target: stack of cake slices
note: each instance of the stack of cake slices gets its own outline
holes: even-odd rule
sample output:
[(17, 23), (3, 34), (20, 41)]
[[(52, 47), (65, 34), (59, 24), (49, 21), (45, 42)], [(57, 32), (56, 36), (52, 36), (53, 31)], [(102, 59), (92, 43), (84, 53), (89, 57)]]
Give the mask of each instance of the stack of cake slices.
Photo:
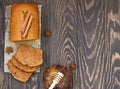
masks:
[(38, 69), (43, 62), (43, 53), (42, 49), (35, 48), (27, 45), (21, 45), (18, 49), (17, 51), (8, 62), (7, 65), (9, 70), (13, 77), (22, 82), (27, 82), (30, 78), (33, 73)]

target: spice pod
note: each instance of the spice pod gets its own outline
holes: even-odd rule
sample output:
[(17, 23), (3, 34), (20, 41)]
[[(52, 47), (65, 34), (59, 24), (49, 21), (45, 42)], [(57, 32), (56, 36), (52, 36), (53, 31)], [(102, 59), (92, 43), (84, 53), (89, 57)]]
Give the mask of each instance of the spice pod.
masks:
[(44, 71), (43, 78), (43, 80), (45, 87), (49, 89), (49, 88), (53, 82), (53, 80), (57, 74), (59, 72), (63, 74), (64, 75), (62, 79), (60, 81), (53, 89), (68, 89), (70, 86), (72, 80), (72, 76), (70, 72), (66, 67), (59, 65), (53, 65), (49, 67)]

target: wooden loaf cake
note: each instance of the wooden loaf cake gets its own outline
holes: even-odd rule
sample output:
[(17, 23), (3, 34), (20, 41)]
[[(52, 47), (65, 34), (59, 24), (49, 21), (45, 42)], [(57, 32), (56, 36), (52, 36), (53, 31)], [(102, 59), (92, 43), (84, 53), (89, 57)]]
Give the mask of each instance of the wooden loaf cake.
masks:
[(37, 4), (33, 3), (15, 3), (12, 5), (11, 12), (10, 27), (10, 41), (18, 41), (31, 40), (35, 40), (39, 38), (39, 19), (38, 8)]

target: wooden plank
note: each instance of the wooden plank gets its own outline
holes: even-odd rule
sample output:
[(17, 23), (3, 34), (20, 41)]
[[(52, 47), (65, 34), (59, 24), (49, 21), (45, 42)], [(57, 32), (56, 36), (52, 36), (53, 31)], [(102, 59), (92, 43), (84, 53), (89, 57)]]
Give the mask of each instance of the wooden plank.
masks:
[(4, 33), (3, 29), (4, 27), (2, 22), (3, 18), (3, 14), (4, 16), (3, 12), (4, 12), (2, 5), (2, 1), (0, 1), (0, 89), (2, 89), (2, 86), (4, 82), (4, 75), (5, 77), (3, 70), (3, 65), (4, 67), (3, 63), (4, 59), (3, 57), (4, 51), (3, 53), (4, 49), (3, 47), (4, 45), (4, 40), (3, 36), (4, 38)]
[(120, 12), (120, 8), (119, 3), (120, 5), (120, 0), (110, 0), (107, 5), (108, 6), (106, 23), (106, 38), (107, 50), (108, 54), (107, 52), (106, 68), (106, 89), (120, 89), (120, 47), (119, 49), (120, 41), (120, 18), (119, 20)]
[[(62, 65), (68, 67), (69, 62), (73, 61), (74, 62), (77, 64), (78, 60), (77, 55), (77, 23), (76, 21), (77, 13), (76, 0), (54, 0), (49, 3), (50, 5), (48, 20), (48, 26), (51, 31), (52, 29), (52, 36), (46, 40), (46, 41), (48, 45), (46, 46), (48, 50), (49, 48), (50, 50), (49, 55), (51, 56), (47, 59), (50, 60), (50, 65), (57, 64)], [(76, 84), (79, 85), (76, 82), (76, 72), (78, 71), (71, 71), (73, 75), (74, 78), (72, 83), (70, 89), (76, 89)], [(78, 79), (77, 80), (78, 82)]]
[(77, 73), (78, 80), (76, 77), (76, 79), (81, 83), (76, 86), (79, 87), (82, 89), (106, 89), (105, 86), (104, 81), (105, 83), (105, 72), (104, 74), (105, 68), (105, 56), (106, 58), (105, 51), (105, 28), (104, 23), (105, 11), (105, 1), (103, 0), (94, 0), (88, 1), (84, 0), (80, 0), (79, 2), (78, 0), (78, 15), (77, 19), (78, 23), (78, 62), (77, 62), (79, 66), (79, 69)]
[[(1, 89), (37, 89), (38, 88), (39, 89), (41, 87), (37, 84), (39, 84), (39, 74), (37, 73), (33, 74), (33, 75), (30, 80), (30, 81), (26, 83), (22, 83), (18, 81), (11, 76), (12, 75), (8, 73), (4, 73), (3, 76), (2, 76), (0, 76), (4, 78), (0, 80), (2, 80), (1, 87)], [(2, 10), (4, 8), (5, 11), (5, 6), (10, 4), (14, 2), (23, 2), (20, 0), (13, 1), (11, 0), (8, 1), (7, 0), (3, 1), (4, 3), (3, 2), (3, 6)], [(2, 55), (2, 53), (0, 57), (4, 57)], [(0, 74), (3, 75), (1, 73), (3, 72), (0, 71)], [(2, 39), (4, 43), (4, 39), (2, 38), (1, 41)], [(1, 13), (4, 15), (4, 12)], [(4, 23), (4, 19), (2, 19), (3, 21)], [(3, 53), (4, 53), (3, 49), (2, 52)], [(4, 17), (5, 16), (1, 17), (4, 18)], [(0, 63), (3, 64), (3, 62)], [(27, 1), (30, 2), (32, 1)], [(3, 38), (4, 36), (2, 35)], [(42, 77), (41, 75), (40, 77)], [(40, 4), (40, 1), (39, 2)], [(3, 29), (2, 30), (3, 32)], [(2, 68), (3, 70), (3, 67)]]

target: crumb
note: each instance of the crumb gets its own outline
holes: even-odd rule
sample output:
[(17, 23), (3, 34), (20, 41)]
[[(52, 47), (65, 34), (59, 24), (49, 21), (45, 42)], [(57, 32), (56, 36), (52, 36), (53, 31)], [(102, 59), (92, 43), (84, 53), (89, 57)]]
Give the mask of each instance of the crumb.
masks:
[(75, 70), (77, 67), (75, 63), (74, 62), (70, 62), (69, 67), (71, 70)]
[(44, 30), (44, 35), (47, 37), (51, 36), (51, 31), (47, 30), (45, 32)]
[(13, 52), (13, 48), (11, 46), (7, 46), (9, 47), (6, 47), (6, 53), (8, 53), (9, 54)]

